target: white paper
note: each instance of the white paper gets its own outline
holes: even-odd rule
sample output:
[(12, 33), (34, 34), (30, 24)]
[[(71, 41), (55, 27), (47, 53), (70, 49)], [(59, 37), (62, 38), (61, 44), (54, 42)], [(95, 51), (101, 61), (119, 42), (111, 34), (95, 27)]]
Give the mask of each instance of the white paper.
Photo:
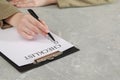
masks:
[(14, 28), (9, 28), (11, 29), (1, 30), (0, 31), (0, 51), (11, 60), (16, 64), (19, 66), (21, 66), (29, 64), (34, 62), (34, 60), (41, 57), (56, 51), (61, 51), (61, 52), (70, 48), (74, 46), (73, 45), (59, 37), (52, 33), (53, 37), (55, 38), (56, 42), (51, 41), (49, 38), (49, 37), (41, 35), (37, 36), (37, 39), (33, 40), (27, 40), (22, 38), (17, 32)]

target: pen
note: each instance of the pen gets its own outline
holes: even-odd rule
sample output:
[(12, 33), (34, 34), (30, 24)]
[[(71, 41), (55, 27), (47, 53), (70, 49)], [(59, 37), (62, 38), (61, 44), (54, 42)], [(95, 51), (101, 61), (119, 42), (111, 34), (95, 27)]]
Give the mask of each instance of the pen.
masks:
[[(40, 21), (38, 16), (37, 15), (32, 9), (28, 9), (28, 11), (33, 17), (39, 21)], [(55, 41), (55, 40), (51, 34), (50, 32), (48, 33), (47, 33), (50, 38), (54, 41)]]

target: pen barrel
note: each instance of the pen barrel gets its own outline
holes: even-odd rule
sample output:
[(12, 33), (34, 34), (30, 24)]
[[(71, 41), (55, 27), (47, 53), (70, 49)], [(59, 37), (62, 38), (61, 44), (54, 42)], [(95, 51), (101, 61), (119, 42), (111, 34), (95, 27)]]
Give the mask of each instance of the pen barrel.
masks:
[[(40, 21), (38, 16), (37, 15), (32, 9), (28, 9), (28, 11), (33, 17), (39, 21)], [(52, 35), (48, 32), (49, 37), (54, 41), (55, 41), (55, 40)]]
[(38, 20), (39, 20), (39, 18), (36, 14), (32, 9), (28, 9), (28, 11), (32, 16)]

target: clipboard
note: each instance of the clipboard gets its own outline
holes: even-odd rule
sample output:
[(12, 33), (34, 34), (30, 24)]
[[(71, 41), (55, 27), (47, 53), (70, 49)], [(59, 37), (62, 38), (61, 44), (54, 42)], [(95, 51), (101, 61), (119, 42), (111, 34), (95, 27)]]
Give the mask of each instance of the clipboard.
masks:
[[(29, 56), (26, 56), (24, 58), (29, 61), (29, 60), (33, 62), (27, 62), (27, 63), (24, 62), (24, 60), (22, 61), (22, 60), (20, 60), (20, 59), (23, 59), (23, 58), (19, 58), (19, 56), (21, 56), (21, 55), (17, 56), (18, 54), (17, 53), (16, 54), (12, 52), (17, 52), (16, 50), (18, 49), (19, 46), (16, 46), (16, 49), (12, 48), (10, 49), (10, 47), (12, 47), (13, 44), (15, 46), (15, 41), (17, 44), (16, 45), (19, 45), (24, 43), (27, 43), (26, 45), (27, 45), (27, 47), (29, 47), (29, 44), (33, 44), (34, 43), (34, 44), (36, 44), (36, 45), (34, 45), (34, 47), (37, 46), (39, 47), (39, 45), (37, 45), (38, 43), (36, 44), (37, 41), (35, 41), (35, 43), (34, 42), (33, 43), (31, 43), (31, 41), (23, 41), (23, 40), (21, 40), (21, 37), (19, 36), (19, 34), (17, 34), (17, 32), (14, 30), (14, 28), (11, 28), (12, 29), (0, 30), (0, 38), (1, 40), (0, 40), (0, 45), (4, 45), (4, 46), (0, 46), (0, 56), (3, 57), (5, 60), (8, 61), (13, 67), (16, 68), (19, 72), (24, 72), (29, 70), (43, 65), (46, 64), (55, 60), (59, 59), (73, 53), (79, 51), (79, 49), (74, 46), (75, 46), (68, 42), (62, 39), (63, 39), (55, 35), (55, 34), (52, 33), (52, 35), (54, 35), (54, 37), (57, 39), (58, 38), (58, 42), (60, 42), (60, 45), (64, 45), (64, 46), (59, 46), (59, 44), (57, 43), (58, 45), (57, 45), (55, 43), (53, 44), (53, 42), (51, 42), (52, 41), (46, 38), (46, 37), (40, 37), (41, 39), (37, 39), (39, 43), (43, 41), (43, 44), (41, 43), (41, 45), (43, 45), (43, 47), (46, 47), (46, 45), (44, 46), (44, 41), (46, 41), (52, 44), (49, 44), (49, 45), (52, 45), (53, 47), (50, 47), (50, 48), (44, 48), (44, 51), (43, 50), (41, 50), (38, 52), (33, 54), (31, 54), (32, 56), (29, 55)], [(30, 47), (30, 48), (25, 48), (25, 50), (21, 48), (19, 49), (20, 51), (18, 51), (18, 53), (21, 51), (21, 52), (23, 52), (24, 54), (26, 53), (24, 51), (28, 49), (33, 49)], [(13, 35), (12, 38), (8, 38), (9, 37), (9, 35)], [(18, 59), (18, 61), (14, 61), (17, 60), (17, 57), (18, 57), (19, 59)], [(33, 57), (36, 57), (36, 58), (32, 59)], [(62, 41), (63, 43), (61, 43), (60, 41)], [(24, 65), (22, 65), (23, 63), (24, 62)], [(11, 50), (14, 49), (14, 51)], [(6, 45), (3, 44), (5, 43)], [(23, 51), (21, 51), (22, 49)], [(29, 50), (31, 52), (31, 50)], [(9, 52), (11, 52), (11, 54)], [(45, 53), (43, 54), (43, 52)], [(26, 55), (28, 55), (27, 53)], [(17, 63), (19, 63), (18, 65)], [(24, 47), (25, 45), (23, 46)], [(49, 52), (46, 52), (49, 51)], [(39, 57), (38, 54), (39, 54)], [(2, 36), (4, 36), (2, 37)], [(14, 38), (12, 39), (12, 38)], [(42, 39), (44, 39), (42, 40)], [(14, 41), (14, 40), (16, 40)], [(59, 40), (61, 40), (59, 41)], [(57, 49), (57, 48), (59, 48)], [(33, 51), (33, 52), (35, 52)], [(49, 53), (49, 52), (51, 52)], [(41, 35), (40, 35), (41, 36)], [(5, 37), (5, 38), (4, 38)], [(41, 41), (40, 40), (41, 40)], [(39, 41), (40, 41), (40, 42)], [(29, 44), (28, 44), (29, 43)], [(8, 45), (7, 45), (8, 44)], [(28, 44), (28, 45), (27, 44)], [(55, 44), (55, 45), (54, 45)], [(48, 46), (48, 45), (47, 45)], [(39, 50), (39, 49), (38, 49)], [(46, 50), (46, 51), (45, 50)], [(9, 54), (8, 53), (9, 53)], [(13, 54), (12, 53), (13, 53)], [(42, 53), (42, 54), (41, 53)], [(13, 54), (14, 54), (14, 55)], [(43, 55), (42, 54), (43, 54)], [(41, 55), (41, 56), (40, 55)], [(16, 58), (16, 59), (15, 59)]]

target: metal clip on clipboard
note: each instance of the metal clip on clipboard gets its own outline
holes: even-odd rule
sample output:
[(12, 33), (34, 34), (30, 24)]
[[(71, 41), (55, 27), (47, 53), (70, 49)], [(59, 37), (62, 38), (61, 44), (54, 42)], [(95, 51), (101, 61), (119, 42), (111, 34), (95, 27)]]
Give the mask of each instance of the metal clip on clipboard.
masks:
[(48, 60), (52, 60), (56, 57), (62, 54), (62, 52), (58, 51), (56, 51), (52, 53), (42, 57), (35, 60), (34, 60), (33, 64), (35, 64)]

